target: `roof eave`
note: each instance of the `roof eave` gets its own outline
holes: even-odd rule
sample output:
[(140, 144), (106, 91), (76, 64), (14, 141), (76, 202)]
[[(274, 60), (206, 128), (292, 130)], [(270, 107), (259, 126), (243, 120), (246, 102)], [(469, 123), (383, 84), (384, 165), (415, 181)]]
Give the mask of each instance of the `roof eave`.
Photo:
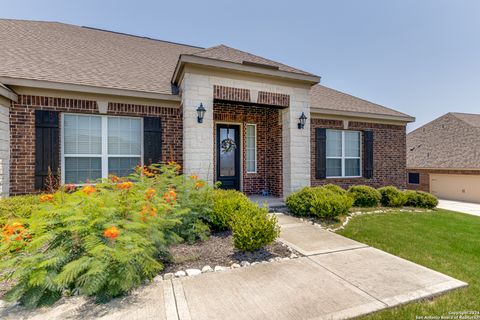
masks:
[[(8, 88), (5, 87), (0, 85), (0, 96), (15, 102), (19, 101), (18, 100), (18, 95)], [(5, 83), (0, 83), (0, 84), (4, 84)]]
[(312, 85), (316, 84), (320, 82), (320, 77), (313, 75), (307, 75), (279, 70), (269, 69), (250, 65), (246, 65), (214, 59), (185, 54), (181, 54), (179, 58), (172, 78), (172, 83), (176, 85), (179, 83), (185, 64), (199, 65), (204, 66), (230, 70), (251, 73), (297, 81), (308, 83)]
[(311, 109), (311, 113), (315, 113), (332, 115), (341, 116), (346, 116), (364, 118), (368, 118), (382, 120), (396, 121), (401, 122), (407, 124), (415, 121), (415, 117), (407, 116), (408, 115), (403, 116), (397, 115), (389, 115), (374, 113), (360, 112), (352, 111), (336, 110), (332, 109), (320, 108), (312, 106)]
[(157, 93), (153, 92), (138, 91), (125, 89), (103, 87), (83, 85), (48, 81), (44, 80), (26, 79), (22, 78), (2, 77), (0, 75), (0, 83), (8, 85), (28, 87), (76, 92), (100, 94), (130, 97), (171, 101), (180, 101), (181, 99), (178, 95)]

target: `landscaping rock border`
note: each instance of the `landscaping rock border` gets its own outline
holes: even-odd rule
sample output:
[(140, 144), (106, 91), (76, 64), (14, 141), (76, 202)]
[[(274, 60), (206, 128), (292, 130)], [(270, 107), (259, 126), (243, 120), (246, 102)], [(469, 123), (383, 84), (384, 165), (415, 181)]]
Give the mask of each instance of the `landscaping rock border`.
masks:
[(234, 263), (229, 266), (220, 266), (218, 265), (213, 268), (209, 265), (205, 265), (202, 269), (193, 269), (179, 270), (174, 273), (166, 273), (162, 275), (155, 277), (154, 281), (169, 280), (176, 278), (191, 277), (198, 276), (202, 274), (213, 272), (220, 272), (228, 270), (250, 267), (258, 264), (275, 263), (299, 258), (301, 255), (296, 251), (285, 244), (282, 244), (282, 246), (286, 247), (291, 253), (289, 257), (279, 257), (271, 258), (267, 260), (261, 260), (255, 261), (251, 263), (247, 261), (242, 261), (239, 263)]

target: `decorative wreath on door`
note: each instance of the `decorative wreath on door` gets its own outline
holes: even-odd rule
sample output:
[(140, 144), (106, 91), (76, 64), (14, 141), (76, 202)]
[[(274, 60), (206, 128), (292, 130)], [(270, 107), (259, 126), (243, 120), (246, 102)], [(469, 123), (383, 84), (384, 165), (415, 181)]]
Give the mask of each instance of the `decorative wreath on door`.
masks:
[(228, 136), (229, 134), (229, 129), (227, 129), (227, 137), (223, 140), (221, 142), (221, 149), (222, 153), (225, 153), (230, 152), (236, 149), (236, 145), (235, 141)]

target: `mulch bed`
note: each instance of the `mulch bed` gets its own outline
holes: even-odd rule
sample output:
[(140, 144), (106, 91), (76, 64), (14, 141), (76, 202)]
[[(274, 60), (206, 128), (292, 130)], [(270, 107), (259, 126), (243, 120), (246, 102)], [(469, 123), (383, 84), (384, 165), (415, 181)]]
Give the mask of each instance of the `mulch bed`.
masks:
[[(212, 267), (219, 266), (229, 267), (234, 263), (239, 263), (246, 260), (250, 263), (258, 261), (267, 261), (272, 258), (281, 257), (279, 258), (289, 257), (292, 253), (288, 247), (277, 241), (253, 253), (242, 253), (234, 248), (232, 236), (230, 231), (220, 232), (211, 234), (208, 240), (191, 244), (181, 244), (170, 247), (171, 261), (164, 262), (165, 268), (161, 274), (182, 270), (191, 269), (201, 269), (207, 265)], [(11, 287), (13, 283), (4, 282), (0, 281), (0, 299)], [(302, 255), (295, 251), (296, 256)]]
[(247, 261), (251, 263), (257, 261), (264, 261), (278, 257), (282, 258), (290, 256), (292, 252), (280, 242), (276, 242), (252, 253), (242, 253), (234, 248), (232, 236), (230, 231), (211, 234), (208, 240), (192, 244), (181, 244), (170, 247), (171, 261), (165, 263), (165, 268), (162, 273), (166, 273), (189, 269), (201, 269), (207, 265), (212, 267), (219, 266), (229, 267), (234, 263), (239, 263), (243, 261)]

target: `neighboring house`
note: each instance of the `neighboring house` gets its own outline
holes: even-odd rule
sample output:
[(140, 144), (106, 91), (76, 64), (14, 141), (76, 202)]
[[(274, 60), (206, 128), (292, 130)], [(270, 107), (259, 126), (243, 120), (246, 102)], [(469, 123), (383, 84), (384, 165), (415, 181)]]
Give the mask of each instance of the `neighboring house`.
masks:
[(54, 172), (61, 171), (61, 182), (79, 184), (112, 174), (125, 175), (140, 163), (176, 161), (182, 165), (184, 174), (196, 174), (209, 181), (221, 181), (224, 187), (239, 189), (248, 194), (267, 194), (282, 196), (304, 186), (336, 183), (345, 186), (356, 184), (405, 186), (406, 151), (406, 124), (415, 119), (400, 112), (319, 85), (320, 77), (292, 67), (222, 45), (209, 48), (202, 48), (101, 30), (58, 23), (10, 20), (0, 20), (0, 96), (0, 130), (2, 193), (14, 195), (35, 192), (45, 187), (45, 180), (49, 167)]
[(407, 135), (407, 188), (430, 192), (440, 198), (454, 200), (480, 202), (480, 114), (448, 113), (413, 131)]

